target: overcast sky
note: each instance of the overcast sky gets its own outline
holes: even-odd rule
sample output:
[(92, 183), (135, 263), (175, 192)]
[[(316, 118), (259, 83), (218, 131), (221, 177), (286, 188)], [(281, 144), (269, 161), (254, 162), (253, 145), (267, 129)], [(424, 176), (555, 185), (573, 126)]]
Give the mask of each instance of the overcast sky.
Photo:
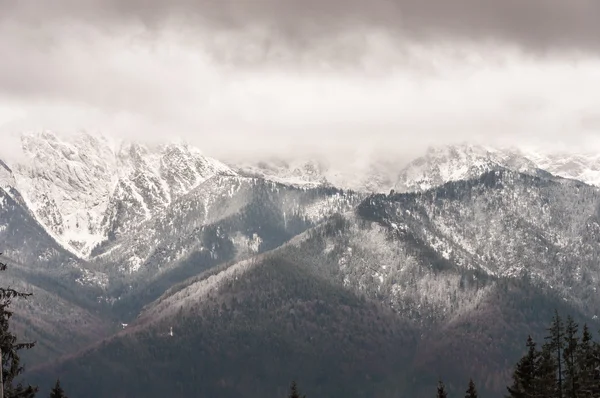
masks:
[(169, 140), (180, 136), (209, 153), (222, 157), (319, 149), (327, 153), (350, 153), (357, 148), (402, 154), (413, 153), (432, 143), (471, 141), (520, 145), (533, 142), (560, 147), (566, 145), (600, 149), (595, 139), (600, 129), (600, 0), (113, 0), (0, 0), (0, 133), (5, 137), (16, 132), (46, 129), (69, 132), (82, 129), (138, 139)]

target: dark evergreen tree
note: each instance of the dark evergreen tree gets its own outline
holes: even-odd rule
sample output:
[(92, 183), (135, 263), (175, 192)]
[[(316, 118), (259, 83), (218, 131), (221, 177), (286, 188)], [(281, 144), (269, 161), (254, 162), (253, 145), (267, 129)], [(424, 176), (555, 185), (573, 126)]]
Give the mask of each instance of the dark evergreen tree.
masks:
[(297, 383), (294, 381), (292, 381), (290, 388), (290, 392), (288, 396), (288, 398), (306, 398), (306, 396), (300, 396), (299, 392), (298, 391)]
[[(2, 376), (0, 380), (0, 390), (3, 390), (4, 398), (30, 398), (35, 396), (37, 388), (30, 386), (25, 386), (20, 383), (15, 383), (15, 378), (22, 373), (24, 369), (20, 361), (19, 351), (32, 348), (35, 343), (23, 343), (19, 342), (16, 336), (9, 329), (9, 323), (13, 313), (9, 308), (11, 303), (14, 298), (25, 298), (31, 295), (19, 292), (13, 289), (0, 287), (0, 349)], [(6, 271), (6, 264), (0, 262), (0, 271)]]
[(60, 384), (60, 380), (57, 380), (55, 385), (50, 394), (50, 398), (68, 398), (65, 394)]
[(437, 398), (447, 398), (447, 394), (444, 383), (440, 380), (438, 383), (437, 392)]
[(593, 344), (592, 355), (592, 364), (593, 372), (592, 370), (593, 375), (592, 390), (593, 390), (592, 395), (595, 398), (600, 398), (600, 343), (596, 342)]
[(577, 366), (579, 370), (579, 396), (585, 398), (589, 398), (594, 396), (595, 384), (596, 384), (595, 377), (595, 367), (596, 367), (594, 355), (594, 344), (592, 340), (592, 336), (587, 324), (584, 324), (583, 330), (580, 342), (577, 349)]
[(509, 392), (508, 398), (559, 398), (563, 396), (567, 398), (600, 398), (600, 344), (594, 342), (588, 326), (584, 325), (581, 337), (578, 336), (578, 324), (569, 316), (564, 329), (560, 317), (555, 313), (547, 340), (540, 351), (536, 350), (534, 341), (529, 337), (527, 342), (528, 352), (517, 364), (513, 376), (513, 384), (507, 388)]
[(547, 332), (551, 333), (546, 337), (549, 347), (552, 351), (555, 357), (557, 369), (556, 372), (556, 392), (555, 396), (558, 398), (563, 398), (564, 388), (564, 360), (563, 356), (564, 344), (564, 329), (563, 322), (556, 310), (551, 325)]
[(537, 394), (536, 390), (537, 384), (536, 382), (538, 358), (539, 354), (536, 349), (536, 344), (529, 335), (526, 345), (528, 350), (524, 357), (519, 361), (513, 374), (513, 382), (511, 386), (507, 388), (509, 393), (508, 397), (516, 398), (533, 397)]
[(565, 377), (564, 384), (565, 396), (568, 398), (575, 398), (579, 396), (580, 371), (579, 367), (579, 363), (577, 359), (579, 340), (577, 333), (578, 333), (578, 325), (571, 316), (568, 316), (565, 328), (564, 339), (564, 349), (563, 354), (565, 369)]
[(538, 397), (543, 398), (547, 397), (550, 398), (555, 397), (557, 393), (556, 389), (557, 383), (556, 379), (557, 371), (557, 366), (552, 347), (548, 343), (543, 345), (542, 349), (538, 356), (536, 364), (536, 368), (535, 389)]
[(467, 389), (466, 392), (465, 398), (478, 398), (478, 396), (475, 384), (471, 378)]

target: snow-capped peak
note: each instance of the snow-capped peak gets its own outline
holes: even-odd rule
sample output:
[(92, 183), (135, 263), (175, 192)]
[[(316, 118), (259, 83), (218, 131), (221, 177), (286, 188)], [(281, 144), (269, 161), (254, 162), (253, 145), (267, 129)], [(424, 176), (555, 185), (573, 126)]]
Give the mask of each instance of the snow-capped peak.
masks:
[[(203, 181), (217, 174), (234, 174), (235, 172), (222, 163), (202, 155), (200, 151), (185, 144), (171, 144), (151, 147), (138, 143), (118, 142), (103, 136), (84, 133), (68, 137), (49, 131), (39, 133), (22, 135), (22, 143), (25, 159), (13, 165), (14, 183), (40, 222), (55, 236), (80, 256), (88, 256), (93, 248), (112, 234), (125, 232), (127, 226), (139, 221), (140, 209), (144, 218), (148, 218), (180, 196), (188, 192)], [(124, 202), (132, 205), (130, 212), (124, 206)], [(0, 177), (3, 182), (10, 177)], [(7, 173), (0, 171), (1, 176)]]
[(539, 171), (538, 166), (532, 161), (513, 150), (491, 148), (478, 145), (463, 144), (429, 148), (425, 155), (410, 162), (399, 174), (396, 184), (395, 190), (400, 192), (417, 191), (423, 191), (443, 184), (447, 182), (473, 178), (477, 177), (486, 172), (504, 168), (516, 171), (536, 175)]

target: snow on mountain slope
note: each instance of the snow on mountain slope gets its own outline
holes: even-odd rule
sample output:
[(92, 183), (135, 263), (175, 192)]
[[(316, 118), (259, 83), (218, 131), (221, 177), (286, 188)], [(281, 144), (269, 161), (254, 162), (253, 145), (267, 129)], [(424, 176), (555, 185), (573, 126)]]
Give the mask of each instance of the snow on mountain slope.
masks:
[(29, 206), (41, 223), (59, 240), (80, 256), (89, 256), (93, 247), (105, 240), (130, 231), (140, 222), (148, 219), (165, 208), (171, 202), (207, 179), (217, 174), (235, 174), (230, 168), (215, 160), (205, 157), (196, 149), (183, 144), (174, 144), (151, 147), (133, 143), (116, 142), (102, 136), (80, 134), (73, 137), (63, 137), (51, 132), (23, 135), (22, 142), (26, 160), (13, 166), (17, 189), (21, 192)]
[(514, 150), (497, 149), (465, 144), (466, 145), (458, 145), (429, 148), (425, 155), (414, 160), (401, 170), (396, 181), (395, 191), (402, 192), (423, 191), (443, 184), (447, 182), (475, 178), (486, 172), (493, 170), (507, 169), (534, 175), (538, 175), (540, 171), (537, 164)]
[(446, 261), (468, 269), (478, 269), (493, 277), (510, 278), (521, 278), (526, 275), (561, 294), (567, 300), (590, 311), (596, 311), (600, 303), (596, 291), (600, 278), (600, 269), (598, 265), (600, 229), (598, 210), (600, 202), (600, 190), (575, 180), (557, 180), (553, 178), (542, 178), (505, 170), (488, 172), (475, 180), (452, 182), (423, 193), (398, 194), (387, 197), (380, 195), (369, 199), (359, 206), (359, 213), (386, 226), (393, 235), (409, 238), (429, 247), (432, 253)]
[(257, 246), (253, 251), (258, 252), (261, 245), (274, 240), (285, 240), (336, 213), (350, 211), (358, 204), (363, 196), (341, 192), (330, 188), (305, 188), (293, 187), (256, 178), (216, 175), (173, 202), (161, 212), (151, 219), (139, 224), (137, 230), (98, 249), (98, 261), (114, 268), (111, 263), (124, 273), (137, 272), (144, 264), (146, 269), (167, 269), (170, 265), (195, 252), (207, 252), (215, 260), (224, 256), (215, 246), (216, 242), (226, 242), (237, 253), (244, 252), (251, 245)]
[(108, 231), (110, 239), (132, 232), (139, 224), (149, 220), (166, 209), (169, 205), (215, 175), (236, 175), (234, 171), (220, 162), (203, 156), (200, 151), (185, 144), (178, 145), (172, 144), (166, 145), (155, 151), (138, 144), (127, 144), (121, 148), (118, 157), (121, 165), (127, 172), (122, 174), (110, 199), (102, 224), (104, 230)]
[(190, 303), (203, 303), (205, 294), (217, 295), (220, 288), (239, 279), (264, 257), (296, 262), (328, 280), (391, 307), (404, 318), (425, 324), (451, 322), (497, 300), (494, 296), (508, 284), (524, 282), (530, 288), (538, 288), (592, 317), (597, 314), (600, 303), (597, 293), (600, 271), (597, 260), (600, 256), (600, 218), (598, 211), (600, 192), (597, 188), (572, 180), (558, 180), (502, 170), (489, 172), (473, 180), (452, 182), (425, 192), (371, 196), (361, 203), (356, 212), (337, 215), (252, 261), (215, 268), (166, 293), (162, 299), (147, 307), (156, 316), (167, 314)]
[(576, 181), (532, 176), (507, 170), (489, 172), (473, 180), (452, 182), (425, 192), (370, 196), (359, 205), (356, 213), (339, 215), (297, 237), (268, 254), (280, 258), (298, 262), (315, 270), (328, 280), (333, 280), (347, 288), (390, 306), (405, 318), (420, 322), (446, 322), (469, 313), (487, 300), (496, 301), (492, 296), (503, 283), (513, 281), (530, 283), (591, 316), (596, 315), (600, 304), (597, 287), (600, 282), (600, 244), (599, 189)]
[(547, 152), (533, 148), (502, 147), (496, 148), (464, 144), (430, 148), (425, 155), (412, 161), (400, 171), (396, 182), (395, 191), (403, 192), (423, 191), (443, 184), (447, 182), (475, 178), (488, 171), (505, 169), (537, 176), (548, 173), (565, 178), (578, 180), (593, 185), (600, 186), (600, 154), (585, 154), (562, 152)]
[(430, 149), (425, 155), (411, 162), (398, 172), (401, 166), (399, 162), (362, 158), (351, 159), (342, 168), (324, 161), (273, 161), (245, 164), (234, 168), (205, 156), (197, 149), (184, 144), (175, 144), (152, 146), (116, 141), (100, 136), (81, 134), (71, 137), (62, 137), (51, 132), (23, 135), (22, 140), (26, 161), (13, 165), (0, 164), (0, 185), (15, 187), (37, 218), (58, 241), (80, 257), (89, 257), (95, 247), (106, 241), (114, 241), (135, 231), (137, 227), (164, 212), (172, 204), (214, 176), (258, 176), (273, 182), (295, 187), (310, 188), (331, 186), (363, 192), (388, 192), (392, 188), (399, 192), (422, 191), (453, 181), (475, 178), (488, 171), (507, 169), (534, 175), (543, 175), (546, 171), (562, 176), (600, 184), (600, 156), (588, 156), (572, 154), (544, 155), (534, 151), (523, 151), (515, 149), (498, 149), (467, 145), (450, 146)]
[(40, 222), (55, 236), (78, 254), (85, 252), (86, 247), (102, 239), (103, 234), (99, 227), (110, 193), (115, 182), (114, 172), (117, 166), (110, 143), (104, 139), (83, 134), (70, 141), (62, 140), (52, 132), (44, 132), (40, 134), (24, 135), (22, 139), (23, 150), (26, 157), (25, 161), (14, 166), (17, 187)]
[(600, 186), (600, 154), (553, 153), (545, 153), (540, 151), (523, 149), (522, 154), (530, 159), (541, 168), (555, 175), (567, 178), (579, 180), (596, 186)]

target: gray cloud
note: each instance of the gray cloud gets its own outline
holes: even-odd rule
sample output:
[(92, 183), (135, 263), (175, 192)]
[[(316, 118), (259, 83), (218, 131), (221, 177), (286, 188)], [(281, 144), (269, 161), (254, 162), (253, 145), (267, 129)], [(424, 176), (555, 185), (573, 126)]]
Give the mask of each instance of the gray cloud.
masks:
[(353, 153), (367, 146), (368, 151), (402, 153), (409, 157), (429, 144), (469, 141), (494, 143), (549, 142), (584, 142), (584, 134), (597, 134), (600, 127), (595, 109), (600, 97), (591, 87), (600, 77), (598, 55), (600, 48), (600, 2), (594, 0), (173, 0), (0, 0), (0, 134), (22, 130), (97, 130), (138, 139), (168, 139), (179, 136), (220, 157), (289, 152)]
[(63, 23), (75, 20), (93, 24), (107, 30), (113, 24), (128, 24), (136, 20), (155, 30), (171, 24), (230, 31), (243, 31), (259, 26), (268, 28), (272, 34), (298, 48), (310, 47), (320, 40), (328, 40), (341, 33), (357, 29), (374, 27), (386, 30), (401, 39), (450, 40), (457, 38), (469, 40), (500, 40), (538, 51), (558, 49), (579, 49), (595, 51), (600, 50), (600, 25), (597, 20), (600, 15), (600, 3), (596, 0), (339, 0), (100, 0), (57, 0), (50, 2), (41, 2), (34, 0), (0, 0), (3, 21), (17, 20), (28, 23), (43, 23), (49, 19)]

